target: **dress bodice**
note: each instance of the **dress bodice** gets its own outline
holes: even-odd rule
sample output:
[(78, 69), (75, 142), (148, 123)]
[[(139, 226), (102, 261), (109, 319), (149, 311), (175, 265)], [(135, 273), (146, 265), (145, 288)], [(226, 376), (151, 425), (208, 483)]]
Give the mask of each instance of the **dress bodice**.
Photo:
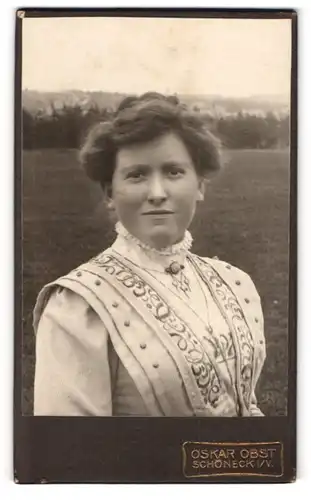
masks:
[(245, 273), (222, 262), (199, 258), (190, 253), (191, 238), (187, 237), (181, 243), (163, 251), (146, 248), (121, 228), (112, 247), (43, 290), (39, 296), (35, 312), (35, 329), (37, 333), (37, 361), (35, 383), (35, 414), (137, 415), (217, 416), (262, 415), (256, 404), (254, 390), (265, 356), (262, 317), (259, 298), (253, 283)]

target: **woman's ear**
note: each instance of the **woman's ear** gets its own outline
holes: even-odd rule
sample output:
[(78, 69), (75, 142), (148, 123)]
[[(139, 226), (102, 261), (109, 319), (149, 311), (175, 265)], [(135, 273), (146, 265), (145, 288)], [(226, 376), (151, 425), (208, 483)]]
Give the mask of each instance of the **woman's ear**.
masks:
[(114, 211), (115, 208), (114, 203), (112, 196), (112, 188), (111, 184), (107, 185), (106, 185), (104, 189), (104, 199), (107, 209), (111, 211)]
[(199, 182), (197, 198), (197, 201), (202, 201), (204, 200), (205, 190), (205, 181), (204, 179), (200, 179)]
[(106, 205), (108, 209), (108, 210), (113, 211), (115, 210), (114, 202), (113, 202), (112, 198), (108, 198), (110, 199), (106, 199)]

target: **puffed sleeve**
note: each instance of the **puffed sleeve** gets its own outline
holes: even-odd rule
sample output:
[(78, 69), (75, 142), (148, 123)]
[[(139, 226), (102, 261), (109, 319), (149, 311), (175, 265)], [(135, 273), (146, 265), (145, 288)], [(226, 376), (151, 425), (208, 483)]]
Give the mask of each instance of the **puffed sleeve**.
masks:
[(253, 391), (251, 399), (250, 410), (250, 416), (253, 417), (257, 417), (264, 416), (263, 412), (260, 409), (257, 405), (257, 399), (255, 395), (255, 392)]
[(69, 290), (59, 287), (51, 294), (39, 321), (36, 333), (36, 362), (34, 392), (34, 415), (72, 416), (108, 416), (112, 414), (110, 366), (109, 368), (108, 335), (105, 327), (97, 315), (82, 297)]
[(266, 346), (264, 330), (264, 318), (262, 308), (261, 300), (256, 288), (254, 284), (250, 278), (251, 284), (254, 291), (254, 296), (256, 300), (256, 318), (257, 318), (260, 335), (259, 344), (257, 338), (257, 344), (259, 348), (257, 348), (257, 356), (255, 362), (254, 385), (254, 389), (251, 396), (250, 403), (250, 413), (252, 417), (257, 417), (264, 416), (264, 414), (258, 406), (257, 398), (255, 392), (257, 383), (262, 371), (265, 362), (266, 356)]
[[(258, 327), (253, 332), (256, 345), (257, 345), (255, 363), (255, 368), (253, 376), (253, 390), (251, 395), (249, 408), (251, 417), (260, 417), (265, 415), (258, 406), (257, 398), (255, 393), (257, 384), (266, 358), (265, 336), (264, 331), (264, 319), (260, 295), (259, 294), (253, 281), (249, 275), (240, 270), (239, 270), (241, 282), (245, 283), (244, 295), (248, 296), (252, 309), (253, 315), (256, 319)], [(246, 313), (247, 308), (245, 308), (243, 313)]]

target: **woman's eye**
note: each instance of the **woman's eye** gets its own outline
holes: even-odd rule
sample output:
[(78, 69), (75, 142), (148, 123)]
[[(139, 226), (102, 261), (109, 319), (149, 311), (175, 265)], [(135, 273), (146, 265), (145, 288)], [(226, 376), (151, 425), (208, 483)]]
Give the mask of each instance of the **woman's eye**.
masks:
[(129, 173), (127, 177), (128, 179), (137, 180), (141, 180), (144, 176), (143, 172), (142, 172), (136, 171), (138, 172), (133, 172)]
[(168, 172), (169, 176), (174, 178), (179, 177), (181, 177), (183, 174), (184, 173), (183, 170), (174, 168), (171, 168)]

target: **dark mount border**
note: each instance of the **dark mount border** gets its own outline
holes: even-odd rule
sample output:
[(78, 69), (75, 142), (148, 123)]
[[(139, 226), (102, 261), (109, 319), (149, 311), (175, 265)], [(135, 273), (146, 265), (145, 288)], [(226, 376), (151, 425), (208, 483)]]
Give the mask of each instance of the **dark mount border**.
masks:
[[(15, 64), (15, 222), (14, 226), (15, 244), (15, 338), (14, 361), (14, 472), (15, 482), (22, 483), (205, 483), (263, 483), (293, 482), (296, 475), (296, 409), (297, 347), (297, 72), (297, 11), (290, 9), (176, 9), (172, 8), (164, 9), (135, 8), (131, 9), (43, 8), (19, 8), (16, 13)], [(292, 19), (291, 126), (290, 217), (289, 321), (288, 400), (288, 417), (278, 417), (230, 419), (230, 427), (226, 418), (209, 419), (206, 427), (206, 419), (198, 418), (111, 418), (27, 417), (22, 415), (21, 393), (22, 389), (22, 233), (22, 155), (21, 124), (22, 21), (21, 12), (27, 17), (104, 17), (150, 17), (205, 18)], [(189, 479), (183, 477), (181, 447), (185, 440), (242, 441), (281, 441), (284, 445), (284, 475), (279, 478), (233, 477)]]
[(271, 19), (284, 18), (293, 19), (298, 13), (293, 9), (286, 9), (234, 8), (223, 9), (203, 8), (140, 8), (136, 7), (132, 8), (89, 8), (24, 8), (20, 7), (16, 12), (25, 11), (25, 17), (81, 17), (85, 15), (88, 17), (167, 17), (182, 18), (237, 18), (258, 19), (256, 18)]

